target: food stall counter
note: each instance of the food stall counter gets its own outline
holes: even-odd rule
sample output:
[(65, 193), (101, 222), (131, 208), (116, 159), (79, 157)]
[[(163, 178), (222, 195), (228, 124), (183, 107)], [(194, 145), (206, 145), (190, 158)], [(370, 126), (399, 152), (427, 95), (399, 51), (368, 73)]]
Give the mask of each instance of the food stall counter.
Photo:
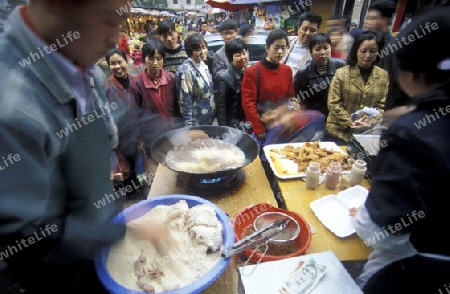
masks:
[[(310, 247), (307, 249), (306, 254), (323, 252), (331, 249), (341, 261), (363, 260), (367, 260), (369, 255), (372, 251), (371, 247), (364, 244), (364, 242), (355, 234), (345, 237), (339, 237), (329, 230), (318, 218), (310, 207), (311, 202), (320, 199), (325, 196), (330, 195), (335, 195), (341, 191), (339, 184), (335, 189), (331, 190), (326, 188), (324, 183), (320, 184), (315, 190), (307, 189), (305, 181), (301, 178), (293, 179), (278, 179), (279, 186), (284, 200), (288, 209), (296, 212), (303, 216), (308, 223), (313, 226), (314, 233), (312, 236)], [(364, 179), (360, 185), (368, 189), (370, 185), (368, 180)], [(340, 147), (345, 151), (346, 147)]]
[(266, 177), (259, 158), (258, 157), (251, 163), (243, 168), (238, 175), (236, 181), (226, 184), (226, 187), (215, 187), (211, 188), (207, 187), (204, 189), (200, 187), (189, 187), (189, 184), (184, 181), (173, 171), (160, 164), (157, 169), (153, 183), (149, 193), (148, 198), (162, 195), (173, 194), (188, 194), (202, 197), (209, 200), (217, 205), (221, 208), (232, 218), (237, 215), (239, 211), (250, 205), (258, 203), (268, 203), (276, 207), (277, 203), (274, 197), (268, 181)]

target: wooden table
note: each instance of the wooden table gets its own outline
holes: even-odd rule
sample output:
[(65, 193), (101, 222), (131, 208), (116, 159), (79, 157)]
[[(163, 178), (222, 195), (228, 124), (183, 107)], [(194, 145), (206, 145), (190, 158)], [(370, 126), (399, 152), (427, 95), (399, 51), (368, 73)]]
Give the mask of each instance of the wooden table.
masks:
[[(228, 214), (230, 218), (234, 218), (240, 210), (253, 204), (265, 202), (277, 207), (277, 203), (275, 199), (261, 164), (259, 157), (250, 164), (243, 168), (239, 176), (244, 179), (241, 185), (230, 191), (223, 193), (218, 192), (219, 195), (213, 195), (213, 193), (204, 198), (216, 204)], [(157, 169), (151, 189), (148, 196), (148, 199), (153, 197), (170, 194), (188, 194), (198, 196), (203, 196), (187, 192), (188, 190), (187, 184), (177, 179), (177, 174), (169, 169), (160, 164)], [(237, 255), (231, 259), (230, 265), (225, 271), (214, 283), (205, 290), (200, 294), (216, 294), (241, 293), (243, 287), (238, 274), (237, 267)]]
[[(339, 190), (332, 191), (325, 188), (324, 184), (320, 185), (317, 190), (310, 190), (306, 189), (303, 179), (292, 179), (290, 180), (279, 180), (279, 185), (288, 209), (297, 212), (306, 219), (306, 221), (314, 227), (316, 231), (312, 236), (311, 244), (306, 253), (314, 253), (321, 252), (332, 249), (341, 261), (367, 259), (372, 249), (366, 246), (360, 238), (356, 235), (345, 238), (340, 238), (336, 236), (331, 232), (319, 221), (310, 208), (310, 202), (329, 194), (336, 194)], [(237, 213), (246, 207), (253, 204), (265, 202), (277, 207), (277, 204), (267, 180), (259, 158), (256, 158), (254, 162), (243, 168), (245, 178), (245, 182), (236, 192), (218, 196), (203, 197), (220, 206), (231, 218), (235, 217)], [(173, 194), (187, 194), (185, 185), (179, 183), (176, 173), (159, 164), (148, 198), (162, 195)], [(368, 181), (364, 179), (363, 186), (369, 187)]]
[[(278, 179), (280, 189), (288, 210), (294, 211), (300, 214), (308, 223), (314, 227), (316, 232), (313, 234), (310, 246), (305, 254), (322, 252), (329, 250), (333, 250), (334, 252), (341, 261), (354, 260), (366, 260), (373, 248), (366, 246), (360, 238), (356, 234), (343, 238), (338, 237), (328, 230), (315, 215), (310, 206), (311, 202), (329, 194), (336, 194), (340, 191), (339, 186), (334, 190), (330, 190), (325, 187), (325, 183), (323, 183), (315, 190), (307, 189), (303, 179), (290, 179), (286, 180)], [(370, 187), (369, 181), (365, 179), (361, 185), (365, 187)]]
[[(209, 195), (203, 198), (209, 200), (217, 205), (222, 209), (233, 219), (239, 211), (248, 206), (253, 204), (266, 202), (277, 208), (277, 204), (261, 164), (259, 157), (241, 170), (244, 177), (244, 183), (234, 191), (227, 192), (220, 195)], [(159, 165), (150, 191), (148, 197), (149, 198), (162, 195), (173, 194), (193, 194), (187, 192), (187, 185), (177, 180), (177, 174), (164, 166)]]

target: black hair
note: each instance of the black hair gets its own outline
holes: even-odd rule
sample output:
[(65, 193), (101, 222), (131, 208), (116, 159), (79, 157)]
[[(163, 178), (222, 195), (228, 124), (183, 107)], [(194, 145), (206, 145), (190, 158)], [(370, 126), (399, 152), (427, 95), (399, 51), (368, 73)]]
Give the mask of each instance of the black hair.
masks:
[(251, 26), (246, 24), (242, 26), (239, 32), (239, 35), (242, 37), (244, 37), (248, 35), (252, 34), (252, 30)]
[(125, 61), (128, 62), (127, 59), (126, 52), (120, 49), (116, 49), (116, 48), (108, 51), (105, 57), (106, 60), (108, 65), (110, 65), (110, 59), (112, 55), (117, 54), (124, 58)]
[(310, 38), (309, 47), (310, 52), (312, 53), (314, 47), (319, 44), (329, 44), (331, 47), (331, 41), (328, 35), (323, 33), (317, 33)]
[(289, 45), (289, 41), (286, 32), (280, 29), (273, 29), (269, 34), (266, 39), (266, 47), (271, 47), (269, 46), (275, 42), (275, 41), (279, 39), (284, 39), (286, 42), (287, 47)]
[(159, 39), (155, 38), (149, 38), (149, 40), (143, 45), (142, 50), (142, 59), (145, 61), (147, 57), (152, 57), (154, 56), (156, 51), (164, 58), (165, 58), (164, 45)]
[(175, 31), (175, 25), (172, 21), (168, 20), (162, 20), (158, 25), (157, 31), (158, 35), (164, 36), (166, 34)]
[(279, 102), (275, 102), (270, 100), (265, 100), (267, 101), (264, 101), (257, 103), (257, 112), (260, 116), (267, 112), (267, 111), (274, 110), (278, 107), (279, 107), (280, 103)]
[(332, 27), (328, 29), (326, 34), (327, 34), (329, 37), (331, 33), (333, 33), (337, 32), (342, 34), (343, 36), (344, 32), (344, 28), (340, 27)]
[(185, 38), (184, 44), (185, 50), (189, 58), (190, 57), (191, 57), (193, 53), (193, 51), (200, 49), (202, 43), (204, 43), (206, 46), (206, 42), (203, 37), (200, 33), (194, 33)]
[(243, 40), (239, 38), (237, 38), (225, 44), (225, 53), (231, 64), (233, 60), (233, 55), (236, 53), (240, 53), (243, 49), (247, 50), (247, 46)]
[(311, 22), (309, 23), (317, 23), (318, 27), (318, 29), (320, 29), (322, 22), (322, 16), (321, 16), (318, 14), (311, 12), (305, 12), (299, 17), (299, 21), (297, 27), (298, 28), (300, 28), (304, 20)]
[(205, 24), (208, 25), (208, 22), (207, 21), (203, 21), (202, 20), (201, 25)]
[(238, 22), (232, 19), (226, 19), (219, 25), (218, 30), (220, 32), (224, 31), (225, 30), (233, 30), (237, 31), (239, 27), (239, 26)]
[(378, 0), (376, 1), (371, 3), (368, 9), (368, 11), (372, 10), (376, 10), (379, 11), (382, 16), (391, 19), (393, 14), (394, 14), (396, 9), (396, 5), (394, 1), (388, 0)]
[[(355, 40), (351, 48), (349, 56), (347, 62), (349, 65), (353, 66), (358, 64), (357, 57), (357, 53), (362, 43), (367, 40), (375, 40), (378, 46), (378, 51), (382, 50), (384, 46), (384, 38), (382, 34), (374, 30), (366, 30), (359, 34), (358, 36)], [(374, 64), (378, 64), (380, 60), (380, 54), (377, 54), (376, 60), (375, 60)]]
[[(450, 7), (439, 7), (439, 9), (434, 9), (424, 13), (399, 32), (397, 39), (400, 40), (419, 34), (421, 37), (412, 42), (398, 46), (396, 53), (396, 61), (398, 68), (415, 73), (425, 73), (428, 80), (434, 82), (443, 82), (450, 79), (450, 51), (442, 45), (443, 40), (447, 39), (450, 34)], [(445, 65), (442, 61), (447, 60)]]

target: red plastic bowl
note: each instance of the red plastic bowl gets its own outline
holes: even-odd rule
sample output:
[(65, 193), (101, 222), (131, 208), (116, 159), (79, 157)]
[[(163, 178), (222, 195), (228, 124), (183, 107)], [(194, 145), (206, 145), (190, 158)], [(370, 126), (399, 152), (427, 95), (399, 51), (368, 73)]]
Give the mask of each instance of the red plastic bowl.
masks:
[(272, 261), (301, 255), (306, 251), (310, 244), (311, 240), (311, 234), (310, 227), (302, 216), (295, 212), (277, 208), (267, 203), (261, 203), (249, 206), (240, 211), (233, 220), (233, 228), (238, 241), (242, 239), (247, 228), (252, 227), (253, 229), (253, 224), (256, 217), (265, 212), (279, 212), (290, 216), (296, 220), (300, 227), (300, 235), (293, 241), (298, 249), (290, 254), (284, 255), (264, 255), (261, 259), (262, 253), (255, 252), (251, 249), (245, 250), (243, 254), (253, 262), (255, 263), (259, 261)]

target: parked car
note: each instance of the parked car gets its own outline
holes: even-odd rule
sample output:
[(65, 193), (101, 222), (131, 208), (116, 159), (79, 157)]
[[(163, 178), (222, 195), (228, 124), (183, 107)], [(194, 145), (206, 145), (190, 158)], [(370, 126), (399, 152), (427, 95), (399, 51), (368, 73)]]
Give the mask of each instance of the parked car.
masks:
[[(264, 58), (266, 53), (265, 47), (266, 39), (269, 33), (265, 32), (259, 32), (249, 36), (249, 40), (247, 45), (250, 59), (249, 62), (250, 65)], [(221, 37), (219, 33), (215, 33), (204, 37), (206, 42), (207, 42), (210, 53), (215, 52), (223, 46), (224, 42)], [(288, 36), (289, 42), (290, 42), (292, 38), (296, 38), (297, 37)]]
[[(247, 45), (249, 54), (249, 64), (252, 64), (264, 58), (266, 53), (265, 48), (265, 44), (268, 33), (259, 33), (255, 34), (249, 36), (249, 40)], [(209, 52), (215, 52), (223, 46), (224, 42), (222, 38), (219, 33), (215, 33), (210, 35), (206, 35), (204, 38), (208, 45)]]

